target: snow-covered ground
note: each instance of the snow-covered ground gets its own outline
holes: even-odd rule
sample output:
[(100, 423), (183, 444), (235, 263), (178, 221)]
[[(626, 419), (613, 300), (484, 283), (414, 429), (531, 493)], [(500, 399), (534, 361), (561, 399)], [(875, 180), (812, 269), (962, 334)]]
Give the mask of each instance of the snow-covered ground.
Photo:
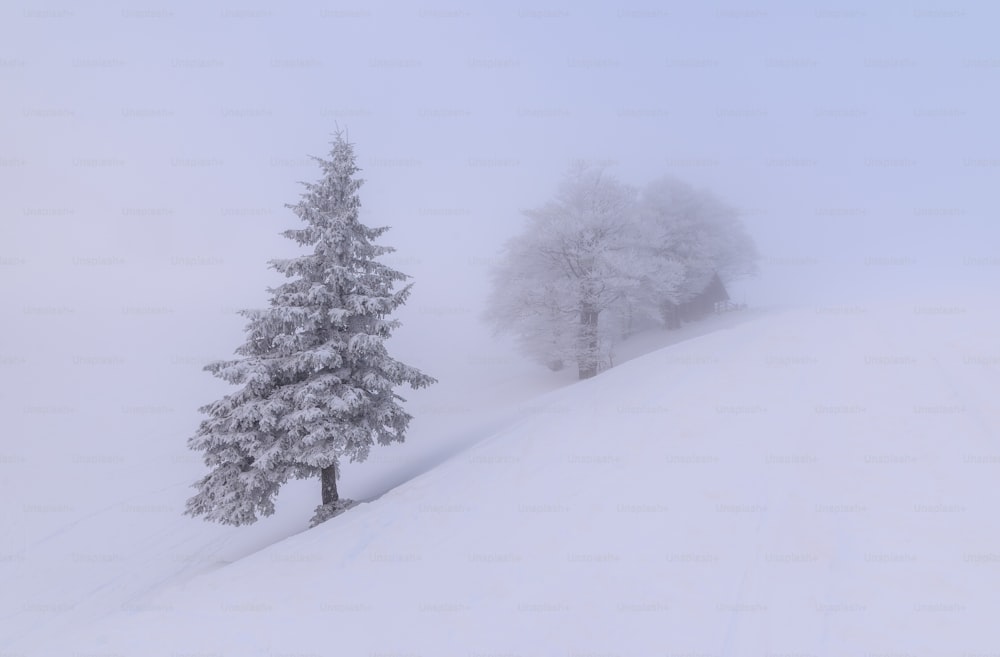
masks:
[[(988, 297), (957, 300), (952, 301), (832, 306), (714, 318), (710, 332), (631, 359), (590, 381), (576, 383), (516, 363), (492, 362), (490, 386), (444, 375), (441, 386), (410, 399), (416, 419), (407, 445), (381, 452), (345, 473), (345, 494), (372, 500), (313, 530), (303, 531), (317, 494), (311, 481), (284, 492), (277, 516), (249, 529), (222, 528), (177, 516), (199, 470), (174, 437), (156, 449), (137, 447), (149, 467), (94, 455), (118, 453), (83, 444), (67, 458), (44, 461), (45, 444), (4, 451), (5, 542), (0, 551), (0, 653), (23, 655), (637, 655), (987, 655), (997, 647), (992, 626), (1000, 580), (1000, 528), (995, 491), (1000, 455), (1000, 408), (994, 394), (1000, 387), (1000, 315)], [(72, 476), (74, 464), (87, 472), (71, 496), (18, 495), (25, 480)], [(63, 417), (38, 412), (39, 419), (70, 427)]]

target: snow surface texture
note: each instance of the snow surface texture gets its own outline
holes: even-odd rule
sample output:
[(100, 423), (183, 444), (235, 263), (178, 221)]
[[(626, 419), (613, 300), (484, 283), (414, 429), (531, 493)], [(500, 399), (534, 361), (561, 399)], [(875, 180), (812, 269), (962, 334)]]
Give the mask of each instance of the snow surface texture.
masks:
[[(985, 654), (997, 648), (993, 626), (1000, 583), (1000, 542), (996, 496), (1000, 415), (994, 393), (1000, 386), (1000, 313), (981, 302), (943, 306), (839, 306), (773, 313), (629, 360), (593, 379), (544, 394), (504, 418), (494, 407), (477, 422), (495, 429), (481, 441), (452, 442), (454, 457), (438, 442), (442, 463), (426, 472), (318, 527), (261, 549), (294, 526), (271, 523), (235, 531), (163, 515), (130, 513), (126, 506), (77, 521), (90, 529), (71, 543), (78, 556), (35, 582), (17, 574), (55, 563), (62, 535), (78, 530), (75, 524), (22, 548), (3, 564), (2, 651), (28, 655), (537, 655), (934, 655)], [(156, 505), (184, 493), (182, 489), (167, 493), (149, 491), (121, 504)], [(118, 560), (87, 553), (86, 537), (117, 550)], [(86, 606), (57, 593), (89, 588)], [(165, 579), (150, 582), (150, 567)]]

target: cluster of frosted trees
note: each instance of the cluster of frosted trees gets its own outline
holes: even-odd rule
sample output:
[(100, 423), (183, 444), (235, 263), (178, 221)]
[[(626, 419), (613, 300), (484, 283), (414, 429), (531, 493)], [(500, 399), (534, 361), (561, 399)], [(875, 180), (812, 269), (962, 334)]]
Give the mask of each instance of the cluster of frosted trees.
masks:
[(679, 310), (703, 293), (716, 277), (724, 282), (754, 272), (757, 253), (736, 211), (711, 194), (670, 178), (658, 179), (639, 191), (599, 169), (577, 164), (569, 171), (552, 201), (526, 212), (528, 223), (525, 232), (508, 243), (501, 264), (496, 268), (488, 318), (499, 330), (515, 335), (525, 354), (555, 370), (575, 362), (581, 379), (593, 376), (609, 363), (614, 342), (656, 322), (673, 329), (679, 322)]

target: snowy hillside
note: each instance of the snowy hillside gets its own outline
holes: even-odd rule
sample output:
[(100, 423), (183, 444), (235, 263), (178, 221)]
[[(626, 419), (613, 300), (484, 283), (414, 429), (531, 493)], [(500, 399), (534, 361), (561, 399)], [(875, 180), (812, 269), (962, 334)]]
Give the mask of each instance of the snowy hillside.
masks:
[[(121, 533), (118, 561), (80, 546), (61, 576), (83, 580), (108, 602), (61, 624), (40, 617), (59, 611), (58, 577), (35, 596), (11, 557), (4, 566), (6, 599), (2, 651), (28, 655), (573, 655), (810, 655), (815, 656), (984, 654), (995, 649), (994, 619), (1000, 578), (996, 485), (999, 448), (1000, 313), (977, 299), (967, 303), (826, 307), (775, 313), (635, 358), (595, 378), (536, 397), (513, 416), (495, 419), (495, 433), (391, 491), (313, 530), (302, 532), (250, 555), (248, 535), (262, 546), (292, 526), (273, 523), (249, 529), (231, 563), (204, 562), (237, 534), (166, 514), (157, 532), (130, 536), (128, 508), (100, 516), (107, 529)], [(143, 560), (185, 564), (124, 603), (114, 593), (144, 573)], [(45, 559), (44, 543), (19, 556), (25, 563)], [(309, 508), (285, 523), (303, 523)], [(204, 547), (210, 532), (217, 532), (213, 549)], [(153, 496), (134, 505), (159, 503)]]

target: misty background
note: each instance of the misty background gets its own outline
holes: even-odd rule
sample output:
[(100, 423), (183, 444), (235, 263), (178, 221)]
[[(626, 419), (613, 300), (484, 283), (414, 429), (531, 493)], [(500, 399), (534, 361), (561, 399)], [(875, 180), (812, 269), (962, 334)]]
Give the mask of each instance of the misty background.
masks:
[[(335, 127), (347, 129), (364, 173), (362, 222), (393, 227), (382, 241), (399, 249), (388, 261), (416, 282), (393, 344), (399, 358), (442, 380), (410, 401), (418, 434), (422, 415), (475, 415), (502, 377), (536, 369), (480, 322), (491, 270), (505, 241), (523, 226), (522, 209), (546, 202), (570, 161), (583, 157), (637, 186), (667, 174), (712, 191), (739, 209), (762, 254), (761, 275), (731, 289), (734, 300), (758, 308), (866, 304), (903, 297), (939, 309), (968, 287), (995, 291), (1000, 268), (998, 214), (1000, 48), (995, 33), (1000, 10), (994, 3), (592, 3), (555, 4), (253, 3), (11, 3), (0, 8), (0, 311), (5, 339), (0, 347), (0, 411), (8, 422), (0, 456), (11, 476), (0, 479), (0, 491), (48, 504), (87, 509), (89, 478), (122, 475), (128, 464), (138, 480), (165, 460), (190, 460), (191, 481), (202, 468), (184, 446), (200, 418), (196, 410), (228, 389), (200, 369), (208, 361), (229, 356), (241, 341), (244, 322), (234, 311), (267, 303), (266, 287), (281, 281), (266, 261), (298, 252), (280, 233), (298, 221), (285, 207), (320, 173), (308, 155), (325, 155)], [(45, 531), (46, 518), (24, 516), (9, 535), (12, 549)], [(51, 443), (52, 461), (23, 460), (20, 443)]]

